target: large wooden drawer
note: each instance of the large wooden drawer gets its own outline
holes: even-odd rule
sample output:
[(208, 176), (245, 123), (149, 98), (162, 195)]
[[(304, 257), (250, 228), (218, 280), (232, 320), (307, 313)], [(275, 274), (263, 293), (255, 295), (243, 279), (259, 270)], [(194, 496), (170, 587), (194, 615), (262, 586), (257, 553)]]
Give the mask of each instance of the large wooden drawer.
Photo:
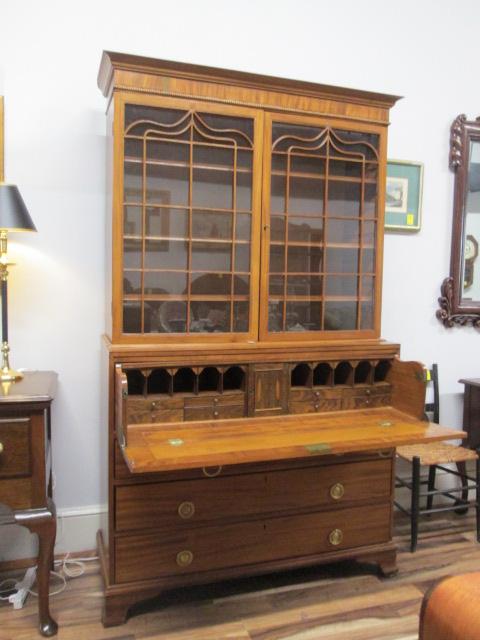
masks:
[(391, 511), (389, 503), (294, 516), (259, 520), (234, 524), (228, 524), (138, 535), (117, 536), (115, 542), (116, 573), (115, 581), (124, 582), (194, 573), (292, 558), (310, 557), (313, 563), (317, 555), (335, 551), (351, 549), (365, 545), (386, 542), (391, 538)]
[(239, 519), (255, 516), (328, 508), (332, 505), (351, 505), (360, 501), (375, 501), (389, 499), (392, 486), (392, 458), (388, 457), (371, 460), (241, 475), (172, 482), (163, 482), (116, 487), (115, 512), (115, 524), (117, 532), (154, 527), (189, 526), (218, 520)]

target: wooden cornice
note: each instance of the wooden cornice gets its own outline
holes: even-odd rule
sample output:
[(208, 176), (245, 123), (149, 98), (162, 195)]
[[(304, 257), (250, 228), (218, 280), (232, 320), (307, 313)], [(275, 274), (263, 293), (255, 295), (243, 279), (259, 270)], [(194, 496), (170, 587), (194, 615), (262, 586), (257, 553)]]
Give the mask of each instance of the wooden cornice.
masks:
[(98, 86), (107, 98), (115, 87), (115, 71), (125, 71), (158, 76), (167, 76), (187, 80), (200, 81), (224, 85), (234, 85), (245, 88), (281, 92), (322, 99), (327, 99), (389, 109), (402, 97), (379, 93), (320, 84), (304, 81), (294, 80), (243, 72), (151, 58), (114, 52), (104, 51), (102, 57), (98, 77)]

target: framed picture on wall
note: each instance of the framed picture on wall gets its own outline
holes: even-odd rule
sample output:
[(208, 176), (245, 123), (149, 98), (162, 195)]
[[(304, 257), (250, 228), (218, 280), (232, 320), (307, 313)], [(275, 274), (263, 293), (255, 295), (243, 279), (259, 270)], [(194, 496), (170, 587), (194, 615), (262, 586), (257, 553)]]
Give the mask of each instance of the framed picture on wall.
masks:
[(385, 198), (385, 229), (417, 231), (421, 229), (421, 208), (423, 181), (423, 163), (395, 160), (388, 160), (387, 165), (386, 193)]

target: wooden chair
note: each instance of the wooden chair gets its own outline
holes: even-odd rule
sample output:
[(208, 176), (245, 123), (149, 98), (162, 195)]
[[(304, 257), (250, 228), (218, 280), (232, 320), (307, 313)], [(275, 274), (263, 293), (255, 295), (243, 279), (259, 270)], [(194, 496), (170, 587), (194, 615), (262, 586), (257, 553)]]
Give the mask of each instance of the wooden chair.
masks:
[[(453, 510), (459, 513), (466, 513), (469, 506), (474, 506), (476, 510), (476, 519), (477, 541), (480, 541), (480, 529), (479, 488), (480, 468), (479, 457), (476, 451), (460, 446), (444, 443), (434, 443), (398, 447), (397, 452), (398, 458), (408, 461), (412, 466), (412, 477), (408, 479), (396, 475), (396, 488), (405, 487), (411, 491), (410, 509), (406, 509), (398, 500), (394, 501), (395, 506), (410, 517), (411, 525), (411, 536), (410, 549), (413, 553), (417, 548), (419, 516), (423, 515)], [(428, 418), (427, 413), (433, 413), (432, 422), (439, 423), (439, 394), (438, 365), (434, 363), (428, 373), (428, 379), (433, 385), (433, 402), (426, 404), (426, 420)], [(441, 490), (435, 488), (436, 474), (437, 469), (460, 478), (462, 486), (454, 488)], [(436, 495), (442, 495), (449, 500), (450, 504), (434, 507), (433, 500)], [(466, 463), (470, 460), (475, 460), (475, 478), (469, 477), (466, 472)], [(428, 480), (421, 480), (421, 466), (429, 466)], [(469, 489), (475, 489), (475, 500), (468, 500)], [(426, 507), (421, 509), (420, 504), (421, 498), (426, 498)], [(455, 463), (457, 467), (456, 471), (443, 465)], [(427, 492), (421, 492), (421, 485), (427, 485)]]
[(419, 640), (477, 640), (480, 636), (480, 608), (478, 604), (480, 600), (480, 572), (446, 578), (424, 595), (420, 616), (419, 633)]

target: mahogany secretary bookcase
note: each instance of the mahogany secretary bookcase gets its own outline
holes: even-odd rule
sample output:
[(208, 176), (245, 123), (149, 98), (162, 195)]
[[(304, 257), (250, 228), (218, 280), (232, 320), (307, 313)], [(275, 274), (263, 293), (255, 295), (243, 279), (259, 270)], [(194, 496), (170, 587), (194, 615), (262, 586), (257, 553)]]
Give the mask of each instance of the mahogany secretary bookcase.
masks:
[(132, 604), (172, 588), (346, 558), (376, 561), (384, 573), (395, 572), (395, 548), (392, 542), (393, 451), (398, 444), (444, 438), (452, 432), (422, 421), (425, 389), (423, 366), (398, 360), (399, 346), (380, 339), (384, 193), (388, 115), (397, 97), (107, 52), (103, 53), (98, 84), (107, 98), (109, 289), (111, 321), (104, 344), (109, 383), (109, 518), (98, 539), (105, 585), (104, 625), (122, 624)]

